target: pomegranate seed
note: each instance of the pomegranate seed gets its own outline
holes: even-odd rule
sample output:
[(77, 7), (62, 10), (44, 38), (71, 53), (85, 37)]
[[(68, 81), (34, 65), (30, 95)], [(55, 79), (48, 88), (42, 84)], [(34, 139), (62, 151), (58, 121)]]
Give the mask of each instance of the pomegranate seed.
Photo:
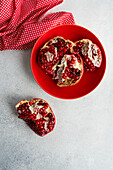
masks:
[(69, 72), (67, 74), (69, 77), (71, 73)]
[(28, 108), (28, 106), (25, 106), (26, 111)]
[(71, 60), (71, 63), (74, 64), (75, 62), (75, 60)]
[(69, 71), (69, 68), (67, 66), (65, 70), (68, 71)]
[(70, 78), (74, 77), (73, 76), (72, 72), (70, 75)]
[(81, 44), (76, 45), (78, 46), (79, 49), (81, 46)]
[(73, 46), (73, 50), (76, 51), (77, 47), (75, 46)]
[(59, 51), (62, 51), (64, 49), (61, 47), (59, 47)]
[(49, 112), (47, 116), (51, 118), (52, 116), (51, 112), (50, 114)]
[(38, 104), (42, 104), (43, 102), (41, 99), (38, 103)]
[(44, 110), (45, 111), (41, 112), (42, 116), (45, 117), (46, 117), (48, 113)]
[(43, 125), (41, 124), (40, 124), (37, 126), (41, 129), (43, 129)]
[(51, 117), (50, 120), (54, 122), (53, 124), (55, 124), (55, 118), (53, 117)]
[(26, 113), (27, 113), (31, 110), (28, 109), (26, 109)]
[(59, 45), (62, 47), (64, 47), (64, 44), (62, 43)]
[(32, 104), (30, 100), (29, 105), (31, 105)]
[(44, 108), (47, 109), (48, 107), (48, 103), (44, 103)]
[(81, 62), (81, 60), (79, 59), (77, 59), (80, 64)]
[(89, 60), (88, 65), (91, 65), (91, 62)]
[(72, 83), (75, 83), (76, 81), (77, 80), (73, 80)]
[(75, 80), (78, 80), (79, 77), (77, 76), (76, 75)]
[(90, 69), (91, 73), (93, 70), (91, 67)]
[(38, 126), (40, 124), (39, 119), (35, 121)]
[(85, 60), (87, 63), (89, 61), (87, 57)]
[(44, 52), (48, 51), (48, 49), (49, 48), (45, 47)]
[(39, 111), (40, 114), (42, 114), (44, 110), (44, 108), (41, 108)]
[(20, 110), (22, 108), (18, 107), (17, 110)]
[(54, 121), (52, 120), (50, 120), (49, 125), (54, 125)]
[(41, 136), (45, 135), (45, 131), (46, 130), (42, 129), (40, 131)]
[(70, 42), (69, 45), (70, 49), (72, 46), (72, 44)]
[(63, 52), (61, 52), (60, 51), (59, 56), (63, 56)]
[(63, 50), (64, 55), (67, 51), (67, 49), (65, 47)]
[(94, 66), (91, 62), (91, 67), (93, 67)]
[(58, 59), (60, 55), (59, 54), (58, 52), (57, 54), (57, 59)]
[(52, 130), (54, 126), (52, 125), (48, 125), (49, 130)]
[(65, 78), (63, 79), (67, 78), (67, 74), (65, 73), (63, 73), (62, 78)]
[(28, 122), (30, 120), (26, 119), (25, 118), (25, 122)]
[(57, 42), (61, 42), (61, 39), (60, 38), (56, 39), (59, 41)]
[(79, 69), (75, 69), (75, 72), (78, 73), (80, 72)]
[(54, 45), (52, 45), (48, 48), (51, 49), (49, 48), (54, 49)]

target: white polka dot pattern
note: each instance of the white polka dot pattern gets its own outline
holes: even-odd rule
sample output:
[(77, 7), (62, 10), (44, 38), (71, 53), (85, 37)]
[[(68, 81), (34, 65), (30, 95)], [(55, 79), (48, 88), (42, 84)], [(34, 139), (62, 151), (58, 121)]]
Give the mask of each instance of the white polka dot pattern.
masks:
[(46, 31), (51, 28), (58, 25), (67, 24), (75, 24), (74, 19), (72, 14), (68, 12), (57, 12), (49, 14), (43, 19), (42, 19), (40, 23), (40, 18), (50, 9), (55, 6), (61, 3), (62, 3), (63, 0), (16, 0), (11, 0), (5, 1), (7, 0), (1, 0), (0, 21), (0, 50), (15, 49), (21, 49), (19, 50), (31, 48), (34, 44), (39, 36), (40, 36)]

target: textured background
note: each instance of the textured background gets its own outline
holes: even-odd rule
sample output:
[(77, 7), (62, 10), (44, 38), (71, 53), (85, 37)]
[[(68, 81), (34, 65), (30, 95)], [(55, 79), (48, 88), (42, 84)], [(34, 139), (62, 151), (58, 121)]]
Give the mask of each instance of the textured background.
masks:
[[(76, 24), (83, 26), (93, 32), (100, 40), (104, 46), (107, 58), (107, 67), (105, 76), (100, 84), (93, 92), (82, 98), (76, 100), (68, 101), (57, 99), (49, 95), (39, 87), (33, 78), (30, 68), (30, 58), (31, 50), (15, 51), (8, 50), (0, 52), (0, 137), (0, 170), (113, 170), (113, 103), (112, 105), (113, 97), (113, 25), (113, 1), (109, 0), (65, 0), (62, 4), (51, 10), (54, 11), (59, 11), (64, 10), (72, 12), (75, 18)], [(42, 138), (38, 136), (26, 126), (25, 122), (17, 118), (17, 114), (14, 105), (22, 99), (30, 99), (34, 97), (39, 97), (45, 99), (51, 106), (57, 118), (57, 123), (54, 131), (46, 136)]]

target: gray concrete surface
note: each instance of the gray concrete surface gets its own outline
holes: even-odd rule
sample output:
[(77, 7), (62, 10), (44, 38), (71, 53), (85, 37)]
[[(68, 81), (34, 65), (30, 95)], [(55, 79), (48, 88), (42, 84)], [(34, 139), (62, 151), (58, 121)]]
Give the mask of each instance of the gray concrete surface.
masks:
[[(111, 0), (65, 0), (61, 5), (53, 9), (52, 11), (64, 10), (72, 12), (75, 18), (76, 23), (89, 29), (98, 37), (104, 46), (107, 57), (107, 69), (104, 78), (98, 87), (90, 94), (80, 99), (70, 101), (60, 100), (49, 95), (40, 88), (35, 81), (30, 70), (30, 59), (31, 49), (22, 51), (10, 50), (0, 52), (0, 170), (113, 170), (113, 1)], [(22, 99), (30, 99), (34, 97), (39, 97), (44, 99), (49, 102), (57, 118), (57, 123), (54, 131), (46, 136), (42, 138), (38, 136), (26, 126), (26, 124), (21, 120), (17, 118), (17, 114), (14, 105)]]

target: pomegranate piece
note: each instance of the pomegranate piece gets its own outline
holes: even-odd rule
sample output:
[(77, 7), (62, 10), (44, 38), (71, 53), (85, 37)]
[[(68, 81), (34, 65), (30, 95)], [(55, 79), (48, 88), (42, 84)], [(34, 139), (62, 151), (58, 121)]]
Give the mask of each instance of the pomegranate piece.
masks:
[(94, 71), (95, 69), (100, 67), (101, 65), (102, 60), (102, 56), (101, 51), (98, 46), (91, 41), (87, 39), (83, 39), (78, 41), (77, 41), (73, 47), (73, 52), (75, 52), (79, 53), (83, 60), (84, 64), (84, 66), (85, 70), (90, 71)]
[(19, 118), (23, 119), (34, 132), (38, 135), (42, 136), (42, 137), (50, 132), (54, 129), (55, 125), (55, 118), (54, 114), (51, 109), (49, 105), (45, 100), (41, 99), (39, 99), (35, 98), (30, 101), (24, 100), (21, 101), (15, 106), (17, 110), (18, 114), (18, 118)]
[(57, 85), (60, 86), (67, 86), (74, 85), (78, 82), (79, 82), (83, 74), (83, 63), (81, 58), (79, 54), (77, 53), (73, 53), (71, 54), (65, 54), (60, 62), (58, 63), (56, 71), (53, 77), (53, 79), (57, 81)]
[(54, 37), (54, 38), (50, 40), (46, 43), (44, 45), (40, 50), (38, 56), (37, 55), (38, 59), (38, 62), (43, 69), (50, 74), (53, 75), (56, 69), (57, 63), (58, 65), (59, 60), (61, 60), (64, 55), (64, 54), (69, 53), (70, 53), (70, 47), (72, 47), (72, 44), (75, 44), (69, 40), (66, 40), (62, 37)]

